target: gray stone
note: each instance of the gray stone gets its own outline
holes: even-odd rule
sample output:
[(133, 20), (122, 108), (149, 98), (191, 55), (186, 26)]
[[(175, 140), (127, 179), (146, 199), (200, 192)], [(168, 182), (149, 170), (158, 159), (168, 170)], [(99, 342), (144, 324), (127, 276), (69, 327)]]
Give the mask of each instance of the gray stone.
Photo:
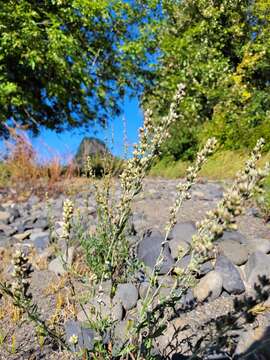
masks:
[(0, 247), (3, 248), (7, 248), (10, 244), (9, 239), (5, 236), (0, 236)]
[(10, 217), (10, 222), (13, 222), (17, 219), (21, 217), (19, 216), (21, 216), (18, 208), (16, 205), (14, 206), (9, 209)]
[(25, 231), (30, 230), (34, 228), (34, 223), (36, 222), (37, 218), (31, 216), (31, 217), (24, 219), (20, 227), (20, 231)]
[(10, 226), (5, 224), (0, 224), (0, 234), (5, 234), (5, 236), (9, 237), (15, 234), (17, 230), (16, 229), (14, 226)]
[(145, 299), (146, 296), (148, 292), (148, 288), (149, 290), (149, 294), (150, 296), (154, 293), (155, 289), (156, 288), (151, 287), (151, 289), (149, 289), (150, 284), (148, 283), (150, 282), (142, 282), (139, 287), (139, 295), (141, 299)]
[(123, 307), (122, 305), (116, 302), (114, 303), (113, 304), (111, 310), (111, 317), (113, 321), (119, 321), (123, 319), (123, 313), (124, 315)]
[(205, 196), (204, 192), (200, 191), (193, 191), (192, 194), (192, 198), (195, 200), (205, 200)]
[(256, 268), (256, 272), (261, 271), (261, 275), (266, 275), (269, 273), (270, 269), (270, 257), (267, 255), (259, 251), (256, 252), (251, 254), (247, 263), (245, 266), (245, 271), (246, 279), (248, 280), (253, 273)]
[(269, 327), (260, 326), (254, 329), (250, 329), (247, 331), (242, 333), (238, 342), (234, 355), (235, 356), (240, 359), (243, 357), (246, 360), (256, 360), (260, 359), (262, 360), (266, 360), (270, 359), (270, 349), (269, 345), (270, 335), (270, 331)]
[[(62, 258), (60, 255), (58, 256), (50, 262), (47, 269), (53, 272), (57, 275), (62, 275), (66, 273), (66, 271), (64, 265), (63, 260), (66, 261), (66, 257), (64, 253)], [(70, 266), (71, 266), (73, 260), (74, 254), (74, 247), (70, 247), (68, 250), (68, 254), (67, 265)]]
[(170, 295), (171, 290), (175, 283), (175, 279), (171, 276), (166, 276), (159, 276), (158, 279), (158, 284), (160, 288), (159, 291), (158, 296), (159, 294), (159, 298), (165, 298)]
[(9, 212), (5, 211), (0, 211), (0, 222), (6, 224), (10, 223), (9, 222), (10, 216)]
[(140, 236), (142, 236), (144, 231), (145, 231), (147, 224), (146, 217), (144, 213), (134, 213), (131, 219), (133, 229), (134, 229), (136, 234), (137, 234)]
[[(65, 337), (67, 342), (71, 347), (72, 351), (77, 352), (80, 350), (92, 350), (94, 345), (95, 333), (92, 329), (87, 328), (83, 326), (83, 324), (78, 321), (71, 320), (67, 320), (64, 325), (65, 331)], [(78, 340), (77, 344), (72, 345), (70, 341), (70, 340), (72, 336), (76, 336)]]
[[(138, 259), (144, 263), (149, 268), (153, 269), (156, 263), (161, 251), (161, 245), (164, 241), (164, 236), (162, 236), (160, 232), (156, 230), (153, 230), (146, 233), (142, 240), (138, 245), (137, 251), (137, 255)], [(163, 254), (163, 261), (160, 266), (159, 273), (164, 274), (168, 273), (173, 266), (174, 265), (174, 261), (171, 255), (169, 247), (167, 242), (164, 247)]]
[(268, 239), (260, 238), (256, 238), (258, 239), (253, 239), (249, 242), (248, 247), (250, 253), (252, 253), (258, 251), (262, 252), (266, 254), (270, 253), (270, 240)]
[(189, 252), (190, 246), (188, 242), (181, 240), (176, 239), (178, 238), (174, 238), (169, 241), (169, 245), (171, 252), (172, 257), (175, 259), (177, 259), (179, 255), (180, 254), (185, 255)]
[(113, 342), (112, 356), (116, 358), (118, 354), (126, 340), (130, 337), (129, 330), (131, 326), (131, 320), (129, 319), (125, 319), (123, 320), (115, 323), (113, 331)]
[(38, 204), (40, 201), (40, 199), (35, 195), (31, 195), (31, 196), (28, 200), (27, 202), (31, 207)]
[(31, 231), (29, 230), (27, 230), (22, 233), (20, 233), (13, 235), (13, 238), (17, 241), (22, 241), (29, 238), (31, 234)]
[(129, 310), (135, 307), (137, 303), (138, 297), (138, 291), (134, 284), (128, 283), (124, 284), (118, 284), (115, 296), (115, 301), (119, 301), (123, 306), (125, 310)]
[(224, 189), (221, 187), (223, 186), (215, 185), (213, 183), (212, 187), (209, 192), (211, 196), (215, 199), (221, 199), (223, 197)]
[(193, 293), (193, 289), (189, 288), (186, 293), (186, 294), (183, 295), (177, 304), (177, 308), (180, 310), (182, 310), (188, 307), (193, 305), (196, 299), (194, 297)]
[(192, 193), (192, 197), (193, 197), (195, 201), (196, 199), (200, 200), (209, 201), (213, 201), (222, 198), (223, 194), (223, 190), (221, 186), (219, 185), (208, 183), (204, 185), (197, 184), (194, 188), (193, 192)]
[(146, 195), (148, 199), (155, 200), (161, 199), (161, 195), (160, 192), (155, 189), (151, 188), (147, 191)]
[(246, 245), (243, 245), (238, 242), (234, 240), (228, 240), (230, 239), (222, 241), (218, 245), (218, 246), (220, 253), (224, 255), (231, 261), (236, 265), (243, 265), (248, 260), (248, 256), (249, 254), (248, 249)]
[(184, 241), (188, 243), (191, 243), (192, 239), (192, 237), (196, 232), (196, 228), (195, 224), (191, 221), (186, 221), (188, 222), (177, 223), (174, 227), (169, 236), (170, 239), (177, 239), (177, 241)]
[(172, 354), (175, 350), (177, 353), (175, 359), (188, 359), (188, 357), (178, 357), (179, 349), (183, 354), (187, 353), (190, 349), (190, 342), (186, 340), (190, 337), (190, 336), (186, 330), (189, 326), (188, 319), (181, 317), (175, 318), (170, 321), (167, 326), (164, 330), (161, 335), (154, 339), (154, 346), (158, 356), (153, 358), (162, 359), (174, 359), (174, 355), (173, 357)]
[(257, 208), (251, 207), (253, 208), (250, 208), (247, 212), (248, 215), (251, 215), (258, 218), (263, 218), (263, 215), (261, 211)]
[(38, 218), (38, 219), (34, 224), (34, 228), (40, 228), (42, 230), (47, 230), (48, 228), (49, 227), (47, 218)]
[(247, 245), (248, 243), (248, 241), (246, 237), (241, 233), (237, 230), (235, 231), (225, 231), (223, 234), (223, 235), (220, 240), (233, 240), (239, 242), (241, 244), (243, 244)]
[(207, 275), (203, 277), (195, 287), (193, 290), (193, 294), (195, 298), (198, 302), (202, 302), (205, 300), (210, 296), (212, 300), (216, 299), (221, 294), (223, 281), (222, 277), (220, 273), (216, 271), (212, 271), (207, 274)]
[(191, 260), (191, 255), (187, 255), (177, 261), (175, 265), (175, 268), (179, 268), (183, 270), (185, 270), (188, 266)]
[(245, 287), (238, 270), (236, 267), (227, 257), (223, 256), (218, 256), (215, 266), (215, 270), (221, 274), (223, 281), (223, 288), (228, 292), (231, 294), (240, 294), (245, 291)]
[(35, 248), (39, 251), (41, 251), (47, 248), (49, 244), (50, 240), (49, 239), (49, 234), (46, 232), (33, 232), (30, 237), (30, 241), (32, 241)]
[(214, 269), (214, 267), (213, 262), (209, 260), (209, 261), (206, 262), (201, 265), (199, 271), (199, 275), (201, 276), (205, 275)]
[(258, 251), (250, 255), (248, 262), (245, 267), (245, 274), (249, 293), (253, 293), (255, 292), (254, 288), (255, 284), (260, 285), (260, 277), (264, 277), (268, 279), (269, 281), (270, 277), (270, 256), (267, 255), (259, 251)]
[(123, 316), (123, 307), (119, 302), (115, 301), (111, 302), (110, 296), (104, 293), (100, 298), (96, 297), (91, 300), (88, 304), (83, 305), (84, 310), (79, 311), (77, 315), (78, 320), (83, 322), (91, 320), (96, 321), (100, 320), (100, 318), (104, 319), (109, 319), (113, 321), (118, 321), (122, 320)]

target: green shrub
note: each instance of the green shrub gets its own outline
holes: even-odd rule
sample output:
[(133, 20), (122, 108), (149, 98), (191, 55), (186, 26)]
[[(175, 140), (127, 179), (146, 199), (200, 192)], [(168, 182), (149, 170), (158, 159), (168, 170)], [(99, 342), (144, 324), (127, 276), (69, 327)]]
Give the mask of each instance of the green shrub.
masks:
[[(120, 158), (109, 155), (103, 155), (105, 156), (98, 155), (96, 156), (92, 156), (87, 158), (88, 167), (90, 167), (93, 174), (96, 178), (100, 178), (109, 173), (113, 176), (119, 176), (122, 172), (123, 170), (124, 160), (120, 159)], [(89, 173), (87, 169), (84, 169), (83, 173), (89, 176)]]
[(10, 180), (11, 174), (9, 168), (5, 163), (4, 161), (0, 161), (0, 186), (7, 186), (8, 184), (9, 178)]

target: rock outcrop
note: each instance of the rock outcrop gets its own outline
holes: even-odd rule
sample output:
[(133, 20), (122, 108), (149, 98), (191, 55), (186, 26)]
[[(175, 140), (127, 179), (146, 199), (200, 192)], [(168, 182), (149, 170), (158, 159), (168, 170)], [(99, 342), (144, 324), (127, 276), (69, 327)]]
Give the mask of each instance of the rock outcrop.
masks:
[(75, 156), (75, 164), (79, 167), (77, 168), (82, 169), (88, 157), (89, 156), (94, 158), (97, 157), (102, 156), (106, 154), (110, 154), (104, 142), (96, 138), (92, 137), (84, 137), (81, 142), (79, 146), (78, 150)]

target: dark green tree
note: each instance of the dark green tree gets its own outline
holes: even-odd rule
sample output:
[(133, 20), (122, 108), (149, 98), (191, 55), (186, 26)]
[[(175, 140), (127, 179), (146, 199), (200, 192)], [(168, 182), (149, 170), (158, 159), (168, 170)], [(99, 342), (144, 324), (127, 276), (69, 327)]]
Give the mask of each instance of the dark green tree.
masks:
[(163, 0), (164, 19), (161, 26), (158, 46), (161, 53), (155, 86), (145, 93), (144, 100), (144, 106), (150, 106), (155, 112), (157, 119), (165, 112), (178, 83), (183, 83), (186, 87), (186, 96), (179, 109), (182, 116), (175, 126), (171, 129), (172, 137), (164, 149), (164, 154), (168, 154), (176, 158), (191, 158), (199, 143), (207, 137), (215, 135), (223, 147), (233, 149), (253, 146), (259, 136), (265, 136), (270, 148), (270, 30), (269, 22), (270, 18), (270, 0), (211, 0), (185, 0), (179, 1)]
[(0, 133), (4, 134), (6, 121), (12, 119), (21, 125), (25, 125), (36, 134), (42, 126), (58, 131), (68, 127), (88, 126), (94, 120), (103, 123), (112, 115), (120, 113), (119, 100), (124, 97), (126, 87), (139, 91), (151, 80), (151, 73), (148, 64), (148, 57), (153, 49), (151, 43), (152, 31), (149, 18), (154, 21), (156, 15), (157, 1), (87, 0), (2, 0), (0, 6)]

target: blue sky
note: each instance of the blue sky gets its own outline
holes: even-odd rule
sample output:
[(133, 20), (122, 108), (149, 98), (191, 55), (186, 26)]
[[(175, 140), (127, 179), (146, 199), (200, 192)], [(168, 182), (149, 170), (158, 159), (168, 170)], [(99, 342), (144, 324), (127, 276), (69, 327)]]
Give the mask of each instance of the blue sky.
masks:
[(74, 155), (81, 141), (84, 136), (93, 136), (105, 141), (110, 147), (113, 154), (117, 156), (124, 156), (124, 125), (123, 118), (125, 118), (127, 139), (130, 146), (138, 141), (138, 128), (141, 126), (143, 119), (142, 113), (139, 107), (138, 99), (126, 97), (123, 108), (123, 113), (120, 117), (111, 119), (108, 129), (103, 129), (99, 126), (94, 126), (93, 130), (85, 132), (79, 131), (68, 131), (58, 134), (52, 131), (43, 129), (38, 137), (31, 139), (34, 147), (40, 155), (41, 159), (44, 160), (54, 157), (61, 157), (64, 161), (69, 159), (73, 155)]

